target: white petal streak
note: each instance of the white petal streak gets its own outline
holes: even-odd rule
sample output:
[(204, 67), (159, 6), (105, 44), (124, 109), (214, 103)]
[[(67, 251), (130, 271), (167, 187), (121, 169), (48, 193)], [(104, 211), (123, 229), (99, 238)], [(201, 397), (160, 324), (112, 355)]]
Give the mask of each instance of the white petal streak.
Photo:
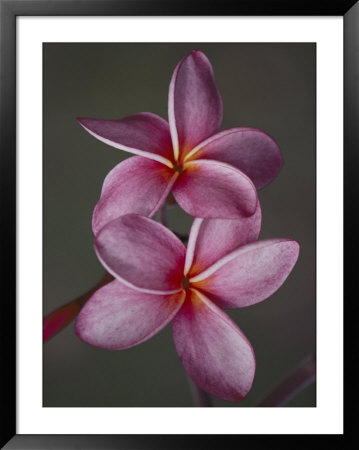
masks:
[[(257, 247), (259, 242), (262, 244), (262, 249), (266, 245), (265, 241), (257, 241), (252, 243), (251, 243), (237, 249), (220, 259), (211, 266), (202, 272), (189, 280), (191, 282), (198, 282), (208, 278), (212, 275), (223, 266), (237, 257), (245, 254), (248, 252), (252, 251), (253, 248)], [(283, 239), (277, 238), (279, 239), (268, 239), (267, 245), (271, 245), (282, 242), (286, 240), (290, 241), (290, 239)]]
[(191, 228), (188, 242), (187, 247), (185, 263), (184, 270), (184, 275), (186, 276), (190, 269), (192, 265), (194, 257), (196, 243), (199, 231), (202, 223), (204, 219), (196, 218), (193, 223)]
[(117, 143), (113, 141), (103, 137), (95, 133), (85, 126), (81, 124), (84, 129), (90, 134), (99, 140), (110, 146), (141, 156), (154, 160), (163, 164), (169, 167), (169, 168), (173, 168), (173, 163), (166, 158), (160, 155), (153, 153), (130, 147), (122, 144)]
[(181, 64), (180, 62), (175, 69), (174, 73), (173, 73), (169, 88), (168, 105), (168, 115), (170, 131), (172, 141), (174, 156), (175, 161), (178, 161), (179, 155), (179, 142), (177, 129), (176, 125), (175, 110), (174, 100), (176, 81), (179, 68)]

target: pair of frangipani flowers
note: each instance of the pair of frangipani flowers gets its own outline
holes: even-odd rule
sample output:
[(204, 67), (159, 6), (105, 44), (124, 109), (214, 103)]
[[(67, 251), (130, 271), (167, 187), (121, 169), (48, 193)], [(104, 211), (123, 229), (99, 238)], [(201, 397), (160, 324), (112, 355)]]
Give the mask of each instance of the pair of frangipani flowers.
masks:
[[(298, 257), (300, 245), (294, 240), (282, 238), (257, 241), (262, 223), (257, 191), (275, 178), (283, 164), (278, 146), (268, 134), (253, 128), (235, 128), (219, 132), (222, 116), (222, 102), (210, 63), (203, 53), (196, 50), (184, 57), (175, 68), (169, 87), (168, 122), (154, 114), (141, 113), (119, 120), (79, 118), (79, 123), (91, 134), (105, 143), (136, 155), (117, 165), (105, 178), (100, 198), (95, 208), (92, 222), (97, 256), (114, 280), (97, 290), (81, 310), (76, 320), (76, 333), (84, 341), (97, 347), (113, 350), (125, 349), (144, 342), (172, 321), (173, 338), (177, 352), (189, 377), (204, 391), (228, 401), (242, 401), (253, 385), (256, 362), (251, 344), (237, 326), (223, 310), (248, 306), (266, 299), (281, 286), (291, 271)], [(151, 219), (171, 193), (184, 211), (195, 217), (186, 248), (179, 238), (163, 225)]]

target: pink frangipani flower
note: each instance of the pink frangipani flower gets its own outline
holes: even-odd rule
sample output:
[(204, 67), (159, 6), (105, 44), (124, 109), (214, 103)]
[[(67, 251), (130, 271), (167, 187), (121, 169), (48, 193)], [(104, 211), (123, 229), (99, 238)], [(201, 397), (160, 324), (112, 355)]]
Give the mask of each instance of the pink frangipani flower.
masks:
[(144, 342), (172, 321), (174, 343), (178, 354), (189, 377), (202, 389), (213, 395), (228, 401), (241, 401), (251, 389), (255, 372), (255, 358), (251, 344), (237, 326), (221, 308), (239, 308), (255, 304), (267, 298), (279, 288), (292, 270), (299, 253), (298, 242), (288, 239), (273, 239), (257, 241), (261, 223), (261, 212), (258, 204), (255, 214), (248, 218), (240, 220), (206, 219), (195, 219), (192, 226), (187, 247), (169, 230), (162, 225), (148, 218), (135, 214), (125, 215), (106, 224), (95, 237), (95, 248), (100, 261), (116, 279), (98, 290), (89, 300), (80, 312), (76, 324), (76, 333), (84, 341), (94, 346), (111, 350), (125, 349)]
[(94, 211), (92, 226), (95, 235), (108, 222), (127, 213), (137, 213), (152, 218), (171, 191), (180, 206), (191, 216), (206, 218), (237, 218), (250, 216), (255, 212), (257, 204), (256, 190), (265, 186), (277, 175), (283, 163), (278, 146), (272, 138), (264, 132), (253, 128), (234, 128), (219, 132), (222, 119), (222, 100), (216, 84), (212, 67), (206, 56), (199, 51), (193, 51), (182, 59), (175, 69), (169, 86), (168, 113), (169, 123), (155, 114), (144, 112), (118, 120), (109, 120), (86, 118), (78, 118), (79, 123), (92, 135), (106, 144), (137, 155), (120, 163), (109, 173), (104, 182), (100, 199)]

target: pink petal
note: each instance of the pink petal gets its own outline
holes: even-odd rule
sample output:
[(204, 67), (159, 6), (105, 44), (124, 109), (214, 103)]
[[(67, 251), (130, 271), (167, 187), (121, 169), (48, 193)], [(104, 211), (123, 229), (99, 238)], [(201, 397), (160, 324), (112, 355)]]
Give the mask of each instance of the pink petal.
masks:
[(226, 164), (215, 161), (205, 160), (197, 160), (186, 163), (184, 172), (180, 174), (172, 190), (173, 195), (180, 206), (189, 214), (196, 217), (209, 218), (217, 218), (236, 219), (253, 215), (256, 209), (258, 199), (256, 190), (253, 184), (248, 177), (238, 170)]
[(169, 103), (168, 107), (169, 121), (175, 157), (177, 157), (179, 151), (183, 155), (200, 142), (219, 130), (222, 119), (222, 101), (216, 84), (212, 67), (209, 61), (205, 55), (199, 51), (195, 50), (181, 60), (174, 71), (171, 81), (169, 91)]
[(170, 231), (162, 225), (148, 218), (133, 214), (129, 214), (118, 218), (106, 224), (95, 237), (95, 249), (100, 260), (106, 269), (116, 278), (132, 288), (143, 292), (165, 294), (177, 292), (181, 287), (185, 255), (185, 248), (182, 242)]
[(151, 217), (159, 208), (166, 198), (178, 174), (173, 172), (169, 168), (158, 162), (142, 157), (137, 156), (126, 159), (109, 172), (104, 182), (100, 199), (96, 206), (93, 214), (92, 225), (94, 234), (97, 234), (102, 227), (111, 220), (128, 213), (135, 213)]
[(213, 136), (201, 143), (187, 155), (187, 159), (208, 159), (221, 161), (232, 165), (246, 174), (253, 182), (257, 189), (262, 188), (271, 182), (278, 174), (283, 164), (283, 160), (277, 143), (266, 133), (260, 130), (252, 128), (234, 128), (219, 133)]
[(185, 270), (188, 277), (192, 277), (200, 273), (220, 259), (237, 248), (246, 244), (257, 240), (260, 232), (262, 215), (260, 205), (258, 201), (256, 212), (251, 216), (236, 220), (234, 219), (195, 219), (190, 232), (187, 248)]
[(109, 120), (86, 118), (77, 118), (78, 122), (82, 125), (85, 130), (101, 141), (113, 147), (158, 161), (170, 167), (173, 166), (171, 160), (173, 159), (171, 139), (168, 123), (160, 117), (151, 113), (140, 113), (118, 120)]
[(299, 253), (299, 245), (296, 241), (288, 239), (269, 239), (248, 244), (236, 250), (218, 261), (202, 273), (190, 280), (191, 284), (202, 291), (221, 308), (238, 308), (248, 306), (264, 300), (277, 291), (289, 275), (297, 260)]
[(132, 289), (117, 281), (113, 281), (95, 293), (80, 312), (76, 322), (76, 334), (84, 341), (94, 346), (111, 350), (118, 350), (134, 346), (147, 340), (158, 332), (170, 322), (181, 306), (185, 297), (184, 291), (170, 295), (158, 295), (142, 293)]
[(202, 389), (217, 397), (228, 401), (237, 402), (243, 400), (251, 388), (255, 372), (255, 359), (253, 350), (249, 342), (241, 331), (230, 318), (203, 295), (197, 291), (193, 291), (187, 298), (183, 306), (173, 320), (173, 334), (175, 346), (178, 354), (186, 371), (192, 380)]

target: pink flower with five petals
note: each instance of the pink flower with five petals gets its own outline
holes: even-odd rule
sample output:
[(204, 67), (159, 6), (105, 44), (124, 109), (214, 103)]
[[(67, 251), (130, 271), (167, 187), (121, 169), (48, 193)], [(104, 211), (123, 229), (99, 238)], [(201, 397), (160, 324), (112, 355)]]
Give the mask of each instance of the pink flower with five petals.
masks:
[(95, 237), (95, 248), (100, 261), (116, 280), (101, 288), (93, 295), (80, 312), (76, 324), (76, 333), (84, 341), (94, 346), (111, 350), (125, 349), (144, 342), (172, 321), (174, 343), (178, 354), (187, 373), (198, 386), (213, 395), (228, 401), (241, 401), (251, 389), (255, 373), (255, 358), (251, 344), (237, 326), (222, 309), (239, 308), (255, 304), (269, 297), (283, 284), (296, 262), (300, 248), (296, 241), (288, 239), (272, 239), (257, 241), (261, 223), (261, 212), (258, 204), (255, 214), (248, 218), (240, 220), (206, 219), (195, 219), (191, 229), (187, 249), (173, 233), (162, 225), (148, 218), (135, 214), (125, 215), (106, 224)]
[(265, 186), (277, 175), (283, 163), (278, 146), (272, 138), (264, 132), (253, 128), (235, 128), (219, 132), (222, 119), (222, 100), (216, 84), (212, 67), (206, 56), (199, 51), (193, 51), (182, 59), (175, 69), (169, 86), (168, 112), (169, 123), (155, 114), (143, 112), (118, 120), (79, 118), (79, 122), (89, 133), (108, 145), (138, 155), (121, 162), (109, 173), (104, 182), (100, 199), (94, 210), (92, 225), (95, 235), (108, 222), (127, 213), (137, 213), (152, 218), (171, 191), (180, 206), (190, 215), (203, 218), (237, 218), (250, 216), (255, 212), (258, 200), (256, 190)]

